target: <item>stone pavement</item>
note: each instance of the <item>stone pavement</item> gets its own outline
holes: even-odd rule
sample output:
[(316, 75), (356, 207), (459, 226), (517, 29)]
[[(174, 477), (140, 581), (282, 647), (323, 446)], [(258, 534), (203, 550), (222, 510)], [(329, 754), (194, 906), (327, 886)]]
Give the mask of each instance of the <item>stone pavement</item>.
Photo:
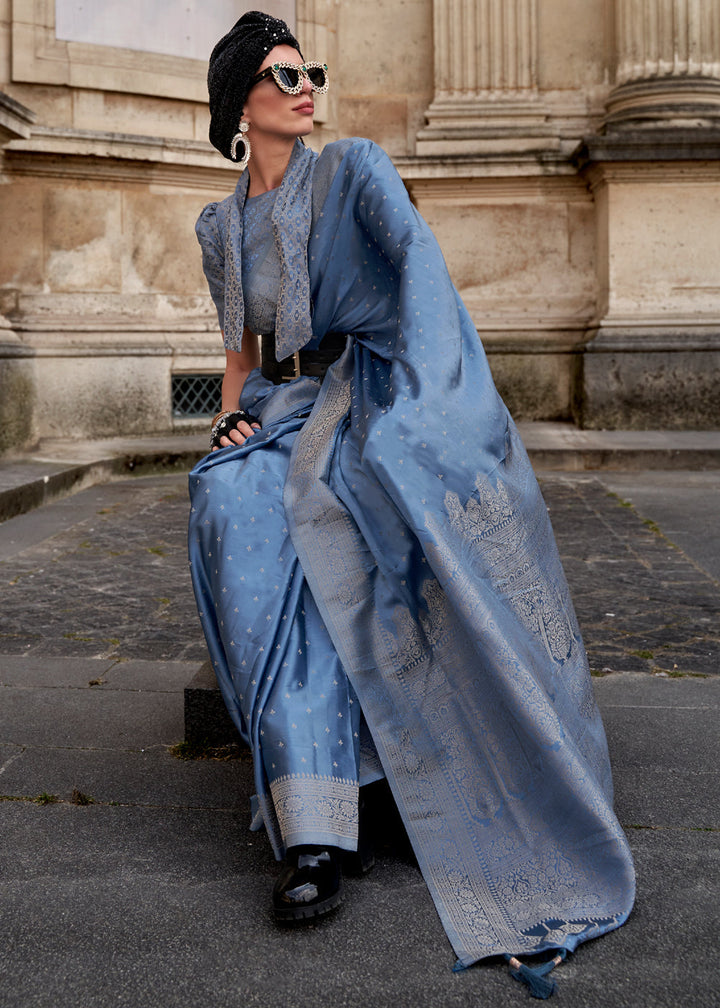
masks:
[[(177, 472), (121, 478), (121, 466), (110, 483), (94, 485), (8, 520), (0, 528), (0, 1008), (241, 1008), (340, 1008), (361, 1003), (378, 1008), (467, 1008), (527, 1004), (527, 994), (497, 962), (452, 974), (453, 954), (413, 860), (390, 834), (373, 871), (363, 879), (347, 879), (345, 906), (329, 920), (301, 931), (278, 930), (269, 913), (269, 891), (277, 869), (264, 837), (248, 832), (249, 763), (242, 751), (183, 761), (171, 749), (183, 740), (183, 690), (206, 657), (185, 565), (186, 479)], [(630, 471), (540, 471), (540, 477), (587, 645), (614, 766), (617, 810), (637, 860), (637, 906), (625, 928), (583, 947), (556, 971), (558, 1005), (645, 1008), (720, 1004), (716, 943), (720, 932), (720, 808), (718, 707), (720, 700), (720, 547), (717, 531), (720, 470), (639, 469), (635, 460)], [(17, 467), (49, 465), (38, 458), (17, 463), (5, 486), (27, 486)], [(650, 464), (682, 464), (659, 443)], [(170, 465), (182, 465), (183, 454), (166, 446)], [(98, 451), (88, 448), (78, 484)]]

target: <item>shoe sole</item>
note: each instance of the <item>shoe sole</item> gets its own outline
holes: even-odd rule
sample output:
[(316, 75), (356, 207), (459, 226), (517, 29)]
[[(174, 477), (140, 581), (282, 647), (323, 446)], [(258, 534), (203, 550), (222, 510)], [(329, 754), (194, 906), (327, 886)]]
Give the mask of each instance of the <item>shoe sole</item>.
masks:
[(287, 909), (272, 907), (276, 921), (283, 924), (304, 923), (325, 915), (340, 906), (344, 898), (342, 883), (337, 892), (327, 899), (320, 903), (307, 906), (300, 906)]

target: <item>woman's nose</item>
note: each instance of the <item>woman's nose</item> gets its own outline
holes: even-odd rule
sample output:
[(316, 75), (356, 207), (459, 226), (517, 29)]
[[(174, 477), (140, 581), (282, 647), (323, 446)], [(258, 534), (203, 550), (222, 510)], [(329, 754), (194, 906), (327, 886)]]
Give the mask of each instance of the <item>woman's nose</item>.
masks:
[(309, 79), (306, 75), (303, 75), (303, 81), (302, 92), (310, 94), (312, 91), (312, 87), (311, 83)]

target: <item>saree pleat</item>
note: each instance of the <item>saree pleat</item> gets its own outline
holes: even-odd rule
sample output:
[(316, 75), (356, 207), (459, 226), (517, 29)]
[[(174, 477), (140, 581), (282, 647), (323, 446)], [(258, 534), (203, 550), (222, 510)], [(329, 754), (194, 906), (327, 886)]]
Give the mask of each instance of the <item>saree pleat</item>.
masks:
[[(274, 387), (259, 379), (274, 401), (262, 433), (245, 446), (209, 455), (191, 473), (191, 572), (211, 659), (226, 703), (237, 728), (254, 753), (256, 796), (261, 817), (279, 858), (288, 846), (303, 843), (326, 843), (352, 850), (357, 843), (360, 727), (361, 710), (307, 586), (287, 529), (282, 496), (293, 441), (311, 406), (317, 385), (307, 380), (303, 405), (297, 410), (298, 388), (283, 397), (273, 397)], [(290, 399), (291, 414), (277, 418), (278, 398)]]
[[(329, 671), (322, 679), (341, 695), (332, 710), (362, 712), (434, 902), (461, 966), (495, 954), (567, 949), (620, 925), (633, 907), (634, 875), (627, 843), (613, 812), (608, 753), (580, 634), (544, 502), (516, 429), (495, 389), (475, 328), (456, 293), (432, 234), (415, 212), (387, 156), (365, 140), (349, 146), (333, 178), (320, 216), (313, 224), (308, 256), (315, 339), (327, 332), (348, 332), (348, 348), (320, 385), (305, 378), (273, 390), (255, 374), (247, 382), (242, 405), (261, 417), (264, 429), (243, 447), (208, 456), (192, 474), (195, 583), (221, 688), (255, 754), (256, 781), (267, 825), (273, 833), (272, 767), (260, 712), (260, 732), (243, 721), (240, 674), (228, 646), (227, 617), (244, 592), (245, 564), (221, 563), (215, 580), (203, 551), (211, 548), (220, 506), (236, 521), (236, 496), (268, 494), (273, 510), (261, 523), (268, 553), (256, 575), (285, 594), (250, 621), (248, 605), (241, 606), (252, 642), (243, 659), (272, 681), (282, 682), (284, 662), (294, 666), (293, 683), (306, 675), (301, 655), (288, 656), (299, 640), (318, 632)], [(334, 743), (337, 779), (357, 784), (359, 756)], [(291, 703), (303, 691), (271, 688), (255, 701), (259, 711), (279, 698)], [(259, 535), (244, 521), (235, 550), (256, 549)], [(298, 773), (298, 756), (292, 756), (281, 776)], [(275, 666), (266, 656), (272, 646), (280, 648)], [(224, 470), (209, 491), (202, 481)]]

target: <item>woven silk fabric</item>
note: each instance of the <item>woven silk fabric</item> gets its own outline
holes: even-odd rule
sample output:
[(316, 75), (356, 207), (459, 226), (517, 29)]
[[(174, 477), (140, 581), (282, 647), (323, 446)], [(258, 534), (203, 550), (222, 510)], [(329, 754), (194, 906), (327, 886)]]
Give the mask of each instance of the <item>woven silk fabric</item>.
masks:
[[(253, 745), (260, 806), (273, 835), (264, 736), (252, 733), (252, 718), (263, 720), (277, 675), (304, 685), (284, 689), (291, 709), (299, 710), (309, 665), (301, 651), (310, 642), (338, 660), (317, 668), (339, 713), (360, 707), (446, 932), (463, 967), (488, 955), (567, 949), (621, 925), (633, 907), (634, 875), (628, 845), (612, 810), (611, 776), (603, 727), (593, 698), (587, 661), (543, 499), (515, 427), (494, 387), (477, 332), (447, 274), (440, 250), (385, 154), (367, 140), (349, 145), (311, 230), (308, 257), (313, 333), (347, 332), (348, 348), (321, 383), (305, 377), (275, 389), (254, 372), (246, 384), (242, 406), (261, 417), (263, 429), (240, 448), (226, 449), (204, 458), (190, 476), (192, 503), (190, 550), (194, 582), (210, 651), (229, 708)], [(354, 757), (332, 730), (327, 758), (338, 767), (318, 763), (317, 774), (354, 784), (362, 762), (359, 723), (354, 721)], [(242, 705), (249, 663), (264, 695), (249, 713)], [(248, 573), (248, 556), (260, 549), (263, 567), (281, 557), (289, 566), (283, 581), (273, 566)], [(290, 756), (282, 776), (306, 774), (301, 757)], [(333, 829), (343, 832), (339, 801)], [(228, 528), (233, 531), (232, 549), (224, 550)], [(326, 708), (311, 731), (323, 730)]]
[(280, 259), (278, 255), (271, 223), (271, 216), (278, 190), (272, 190), (255, 197), (246, 199), (243, 216), (242, 263), (242, 284), (244, 293), (245, 315), (244, 323), (255, 335), (274, 333), (281, 273)]
[[(312, 211), (312, 177), (317, 155), (297, 140), (276, 197), (271, 220), (281, 266), (280, 285), (275, 325), (276, 358), (281, 360), (303, 347), (313, 338), (312, 329), (307, 254)], [(242, 281), (242, 258), (244, 211), (249, 182), (248, 171), (240, 175), (234, 194), (222, 201), (208, 204), (201, 213), (196, 224), (196, 234), (202, 250), (204, 270), (217, 311), (220, 327), (224, 332), (224, 346), (239, 353), (246, 319), (245, 297)]]

